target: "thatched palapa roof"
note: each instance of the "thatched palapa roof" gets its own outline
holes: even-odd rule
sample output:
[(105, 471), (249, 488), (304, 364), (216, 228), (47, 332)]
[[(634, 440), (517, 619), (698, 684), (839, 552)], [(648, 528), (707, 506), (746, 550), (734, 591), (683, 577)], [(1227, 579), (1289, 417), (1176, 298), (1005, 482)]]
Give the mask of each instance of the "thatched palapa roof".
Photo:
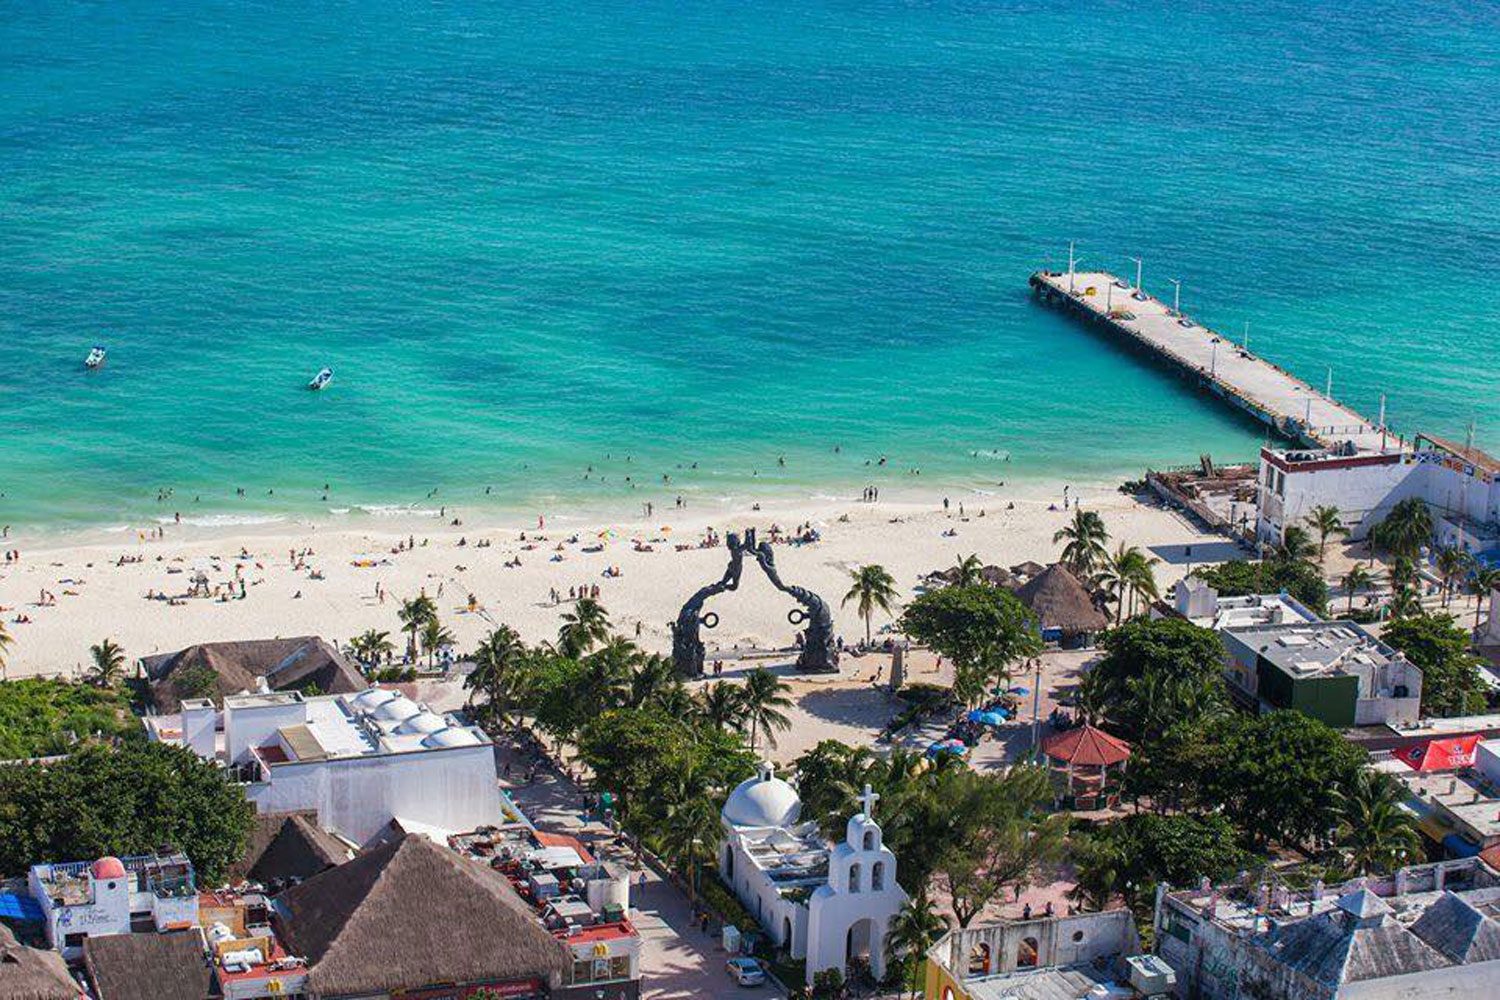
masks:
[(1010, 567), (1010, 572), (1014, 575), (1020, 577), (1033, 577), (1038, 575), (1045, 571), (1046, 567), (1039, 563), (1029, 560)]
[(204, 667), (216, 676), (214, 700), (220, 703), (224, 695), (255, 689), (262, 676), (273, 690), (292, 690), (314, 685), (324, 694), (353, 693), (369, 686), (358, 669), (331, 644), (316, 636), (198, 644), (172, 654), (160, 654), (141, 658), (151, 684), (152, 700), (159, 712), (176, 712), (181, 699), (174, 682), (185, 671)]
[(60, 954), (54, 951), (30, 948), (20, 944), (8, 927), (0, 924), (0, 1000), (77, 1000), (85, 994), (69, 975), (65, 963)]
[(87, 937), (84, 943), (85, 966), (98, 1000), (204, 1000), (215, 993), (214, 973), (208, 960), (201, 931), (194, 929), (164, 933), (129, 933)]
[(1057, 628), (1068, 634), (1087, 633), (1102, 630), (1109, 625), (1109, 618), (1095, 606), (1088, 592), (1073, 574), (1060, 564), (1053, 564), (1029, 580), (1016, 592), (1016, 596), (1032, 609), (1044, 628)]
[(350, 846), (318, 825), (316, 812), (306, 812), (257, 814), (245, 855), (232, 871), (232, 878), (266, 882), (290, 879), (302, 880), (350, 860), (354, 853)]
[(407, 835), (290, 888), (277, 897), (278, 929), (288, 950), (308, 959), (311, 992), (324, 996), (379, 994), (441, 982), (457, 984), (551, 978), (571, 969), (571, 950), (551, 935), (503, 876), (420, 835)]

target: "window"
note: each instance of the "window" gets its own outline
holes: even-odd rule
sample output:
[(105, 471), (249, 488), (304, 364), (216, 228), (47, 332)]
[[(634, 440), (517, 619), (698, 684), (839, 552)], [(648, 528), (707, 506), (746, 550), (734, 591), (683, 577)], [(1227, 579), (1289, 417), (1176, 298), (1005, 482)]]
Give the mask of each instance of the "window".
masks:
[(867, 851), (873, 850), (875, 845), (875, 836), (873, 830), (866, 830), (863, 835), (863, 849)]
[(861, 891), (860, 883), (861, 875), (861, 866), (857, 863), (851, 865), (849, 869), (848, 890), (851, 893), (857, 893)]
[(82, 947), (88, 935), (86, 932), (77, 932), (65, 935), (64, 940), (64, 947), (69, 949)]
[(611, 979), (626, 979), (630, 977), (630, 959), (628, 955), (610, 957), (609, 972)]
[(989, 970), (991, 950), (988, 944), (981, 942), (974, 947), (969, 957), (968, 974), (972, 976), (980, 976), (987, 975)]
[(1037, 966), (1039, 961), (1039, 944), (1036, 938), (1028, 937), (1022, 940), (1018, 947), (1016, 964), (1018, 968), (1033, 968)]
[(872, 866), (871, 885), (871, 891), (881, 891), (884, 889), (885, 875), (885, 863), (883, 862), (877, 862)]
[(1080, 930), (1074, 932), (1072, 936), (1072, 941), (1075, 943), (1079, 943), (1083, 941), (1084, 937), (1084, 932)]

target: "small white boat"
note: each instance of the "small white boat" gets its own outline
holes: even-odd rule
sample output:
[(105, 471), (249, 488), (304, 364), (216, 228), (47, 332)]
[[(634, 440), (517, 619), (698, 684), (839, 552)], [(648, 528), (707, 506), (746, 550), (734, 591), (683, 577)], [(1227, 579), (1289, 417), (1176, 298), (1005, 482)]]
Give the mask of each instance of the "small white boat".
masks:
[(85, 360), (85, 364), (86, 368), (93, 369), (99, 368), (104, 364), (107, 354), (107, 350), (104, 346), (94, 345)]
[(315, 391), (324, 389), (331, 381), (333, 377), (333, 369), (324, 366), (308, 384), (308, 388)]

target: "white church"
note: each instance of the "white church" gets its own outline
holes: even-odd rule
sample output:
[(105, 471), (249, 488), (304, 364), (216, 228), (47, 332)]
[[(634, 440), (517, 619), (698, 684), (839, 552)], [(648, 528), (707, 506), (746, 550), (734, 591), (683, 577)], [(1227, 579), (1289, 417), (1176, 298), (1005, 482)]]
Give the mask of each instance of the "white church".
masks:
[(772, 766), (763, 762), (757, 775), (741, 783), (728, 797), (720, 818), (726, 834), (720, 862), (722, 877), (778, 946), (789, 951), (793, 959), (805, 959), (809, 985), (818, 971), (833, 968), (845, 973), (850, 961), (864, 958), (877, 979), (885, 974), (885, 941), (890, 922), (909, 898), (896, 882), (896, 857), (882, 843), (881, 829), (872, 816), (877, 796), (866, 786), (862, 811), (849, 819), (844, 840), (830, 849), (814, 822), (800, 822), (802, 802), (791, 785), (774, 775)]

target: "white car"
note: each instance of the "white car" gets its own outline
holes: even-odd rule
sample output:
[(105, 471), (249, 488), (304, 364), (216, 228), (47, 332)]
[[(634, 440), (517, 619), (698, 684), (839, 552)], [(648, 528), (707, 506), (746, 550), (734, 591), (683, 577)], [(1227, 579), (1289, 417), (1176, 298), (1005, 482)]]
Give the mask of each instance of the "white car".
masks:
[(726, 970), (733, 979), (741, 986), (756, 986), (764, 984), (766, 980), (766, 975), (760, 964), (756, 959), (744, 957), (737, 957), (729, 960), (726, 964)]

